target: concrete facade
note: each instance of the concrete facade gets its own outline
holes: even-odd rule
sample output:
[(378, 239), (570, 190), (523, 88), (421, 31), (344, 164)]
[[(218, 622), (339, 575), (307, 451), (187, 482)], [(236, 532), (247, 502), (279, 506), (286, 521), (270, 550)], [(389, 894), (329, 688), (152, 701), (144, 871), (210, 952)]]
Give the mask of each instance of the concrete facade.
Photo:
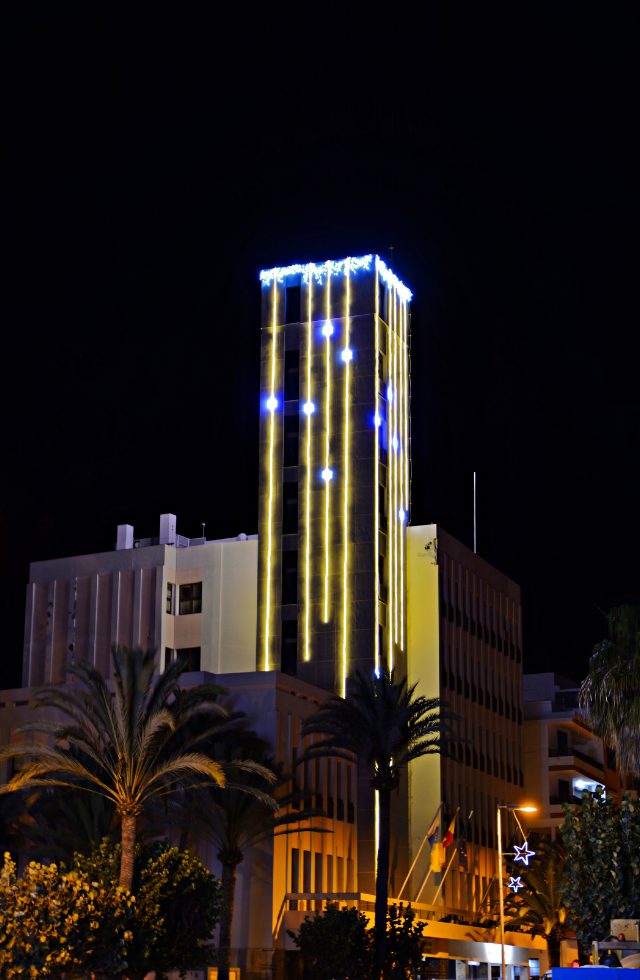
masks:
[(189, 658), (189, 667), (214, 672), (231, 672), (255, 670), (258, 541), (256, 535), (213, 541), (190, 540), (173, 533), (171, 541), (161, 539), (169, 518), (175, 529), (175, 515), (161, 515), (159, 538), (134, 540), (131, 525), (118, 527), (118, 546), (114, 551), (31, 563), (27, 591), (23, 664), (23, 685), (27, 687), (63, 681), (65, 664), (76, 658), (88, 661), (108, 676), (112, 645), (158, 649), (163, 664), (178, 656)]
[[(458, 718), (457, 730), (464, 740), (446, 754), (427, 756), (412, 763), (409, 776), (410, 856), (415, 857), (440, 801), (443, 832), (457, 812), (456, 831), (466, 837), (468, 871), (462, 870), (454, 848), (446, 851), (447, 866), (453, 858), (442, 889), (447, 907), (486, 912), (491, 898), (490, 884), (497, 867), (496, 807), (501, 802), (521, 803), (530, 789), (524, 778), (522, 752), (522, 670), (520, 589), (516, 584), (435, 524), (408, 528), (408, 618), (409, 626), (408, 677), (426, 697), (439, 697)], [(417, 897), (427, 872), (427, 853), (413, 871), (412, 896)], [(439, 887), (433, 874), (425, 886), (422, 901), (433, 901)], [(505, 845), (511, 829), (505, 828)]]

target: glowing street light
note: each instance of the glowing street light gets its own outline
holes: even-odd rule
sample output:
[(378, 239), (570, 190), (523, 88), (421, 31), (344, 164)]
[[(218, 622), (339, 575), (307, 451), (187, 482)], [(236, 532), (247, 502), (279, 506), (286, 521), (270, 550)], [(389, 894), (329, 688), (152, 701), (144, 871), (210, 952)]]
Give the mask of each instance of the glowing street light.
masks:
[[(528, 805), (521, 806), (514, 804), (504, 803), (497, 806), (498, 864), (499, 901), (500, 923), (501, 963), (501, 980), (506, 980), (505, 935), (504, 897), (503, 886), (503, 861), (502, 838), (502, 810), (532, 813), (537, 811), (536, 806)], [(527, 843), (525, 838), (523, 851), (527, 849)], [(516, 815), (516, 821), (520, 825)], [(527, 852), (531, 854), (535, 852)]]

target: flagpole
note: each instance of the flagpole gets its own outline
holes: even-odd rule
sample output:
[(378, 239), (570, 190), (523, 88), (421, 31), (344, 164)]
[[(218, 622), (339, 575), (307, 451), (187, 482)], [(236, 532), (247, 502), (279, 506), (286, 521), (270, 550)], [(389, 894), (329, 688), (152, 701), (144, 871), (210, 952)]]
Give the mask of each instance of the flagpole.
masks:
[(416, 903), (419, 902), (420, 898), (425, 887), (430, 877), (432, 872), (432, 868), (430, 866), (424, 880), (421, 888), (415, 900)]
[(454, 849), (453, 853), (446, 868), (445, 872), (443, 876), (436, 892), (434, 896), (433, 902), (431, 904), (435, 905), (438, 897), (441, 891), (447, 876), (457, 852), (457, 849)]
[(421, 853), (425, 843), (427, 841), (429, 830), (433, 824), (439, 811), (442, 806), (442, 802), (437, 808), (425, 834), (422, 841), (419, 849), (404, 880), (397, 897), (399, 900), (410, 878)]
[(495, 877), (495, 872), (492, 876), (483, 896), (480, 904), (477, 911), (480, 911), (484, 906), (486, 901), (489, 896), (490, 891), (496, 876)]
[[(435, 895), (432, 904), (436, 905), (436, 901), (441, 891), (454, 859), (458, 851), (457, 845), (454, 849), (443, 876)], [(468, 823), (474, 811), (471, 810), (466, 822)], [(460, 810), (459, 806), (456, 811), (456, 817)]]

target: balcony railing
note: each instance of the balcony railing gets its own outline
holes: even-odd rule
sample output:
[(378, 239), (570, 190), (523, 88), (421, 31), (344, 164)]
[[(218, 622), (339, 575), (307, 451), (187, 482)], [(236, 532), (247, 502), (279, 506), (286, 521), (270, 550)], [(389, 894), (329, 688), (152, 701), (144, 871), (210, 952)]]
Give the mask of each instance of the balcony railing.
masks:
[(575, 748), (571, 747), (561, 748), (550, 748), (548, 753), (550, 758), (569, 758), (573, 757), (603, 772), (604, 764), (594, 757), (587, 754)]

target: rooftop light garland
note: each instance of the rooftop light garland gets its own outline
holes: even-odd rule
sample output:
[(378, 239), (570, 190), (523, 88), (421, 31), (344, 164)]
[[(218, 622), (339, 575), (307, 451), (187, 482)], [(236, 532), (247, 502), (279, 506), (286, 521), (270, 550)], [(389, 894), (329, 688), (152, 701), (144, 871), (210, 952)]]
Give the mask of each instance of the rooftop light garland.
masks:
[(317, 284), (322, 285), (328, 274), (334, 277), (344, 275), (348, 265), (350, 274), (355, 274), (361, 270), (370, 270), (374, 263), (380, 279), (390, 288), (395, 288), (400, 299), (404, 302), (409, 302), (412, 298), (412, 293), (394, 274), (380, 257), (371, 254), (359, 257), (352, 257), (339, 260), (328, 260), (323, 263), (295, 264), (285, 267), (275, 267), (271, 269), (261, 271), (259, 277), (262, 284), (269, 287), (274, 281), (281, 285), (289, 276), (300, 276), (303, 283), (307, 284), (311, 276)]

